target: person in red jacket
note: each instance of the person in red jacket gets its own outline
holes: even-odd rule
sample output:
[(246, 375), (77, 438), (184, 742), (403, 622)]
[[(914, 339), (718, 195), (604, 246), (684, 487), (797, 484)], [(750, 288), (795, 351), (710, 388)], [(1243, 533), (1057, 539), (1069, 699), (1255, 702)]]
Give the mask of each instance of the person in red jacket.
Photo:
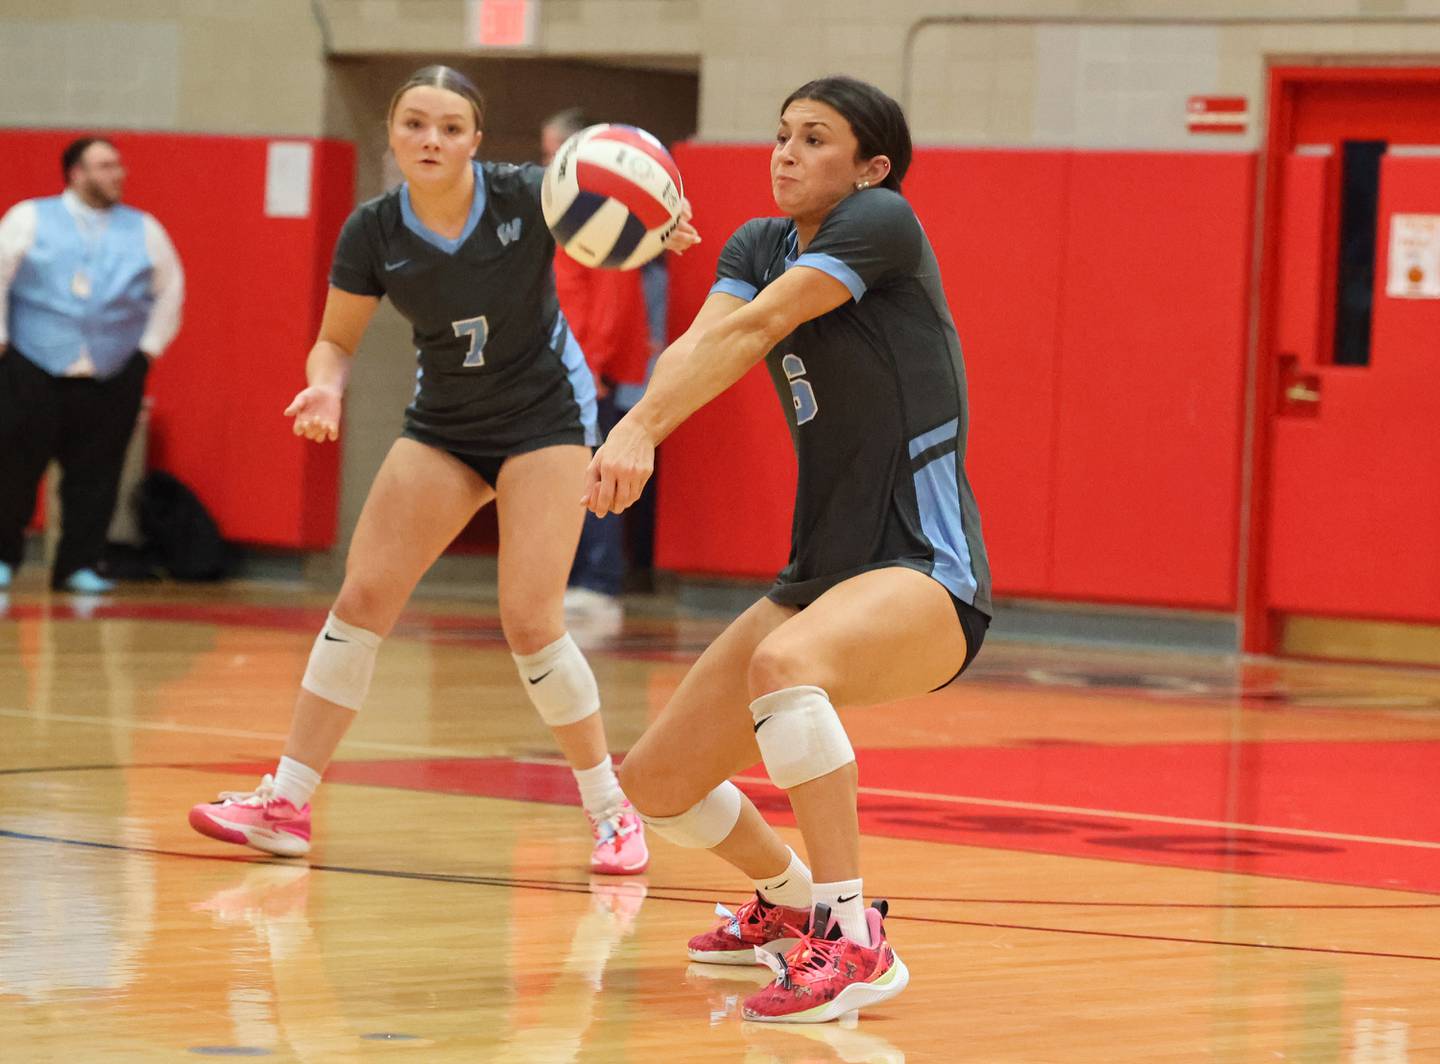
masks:
[[(584, 267), (557, 248), (555, 267), (556, 287), (561, 306), (594, 376), (598, 399), (598, 425), (603, 438), (643, 390), (652, 353), (646, 305), (640, 271), (601, 270)], [(622, 612), (621, 599), (625, 576), (625, 529), (619, 514), (603, 518), (587, 514), (565, 598), (566, 613), (603, 622), (618, 623)], [(580, 108), (570, 108), (549, 118), (541, 128), (541, 161), (547, 166), (567, 137), (592, 124)]]

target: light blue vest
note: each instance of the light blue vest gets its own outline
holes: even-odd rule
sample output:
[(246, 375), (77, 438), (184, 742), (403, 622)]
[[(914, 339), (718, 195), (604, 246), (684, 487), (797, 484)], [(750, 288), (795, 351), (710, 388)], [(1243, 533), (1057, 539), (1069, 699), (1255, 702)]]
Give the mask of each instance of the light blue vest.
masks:
[[(99, 379), (116, 376), (138, 347), (153, 305), (152, 265), (146, 248), (143, 213), (123, 205), (110, 208), (104, 229), (88, 235), (57, 196), (36, 200), (37, 222), (34, 243), (22, 261), (10, 290), (8, 324), (10, 343), (29, 360), (53, 375), (60, 376), (87, 351)], [(88, 281), (89, 292), (77, 294), (74, 281), (78, 274)]]

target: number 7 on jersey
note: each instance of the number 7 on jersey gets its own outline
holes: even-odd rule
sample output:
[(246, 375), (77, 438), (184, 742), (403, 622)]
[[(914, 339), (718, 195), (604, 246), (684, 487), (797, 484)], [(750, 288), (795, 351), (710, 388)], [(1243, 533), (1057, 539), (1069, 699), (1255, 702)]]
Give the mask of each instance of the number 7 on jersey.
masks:
[(469, 337), (470, 346), (462, 366), (467, 368), (484, 366), (483, 350), (488, 339), (488, 324), (486, 316), (482, 315), (477, 317), (452, 321), (452, 327), (457, 337)]

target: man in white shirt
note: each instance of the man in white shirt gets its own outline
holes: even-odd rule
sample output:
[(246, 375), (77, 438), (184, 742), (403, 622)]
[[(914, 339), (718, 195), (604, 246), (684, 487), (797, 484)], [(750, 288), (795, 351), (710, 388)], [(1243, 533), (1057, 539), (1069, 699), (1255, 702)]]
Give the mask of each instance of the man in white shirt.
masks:
[(7, 588), (22, 557), (24, 530), (33, 512), (40, 479), (52, 458), (60, 463), (61, 538), (52, 573), (52, 588), (101, 594), (114, 587), (96, 571), (115, 506), (124, 453), (139, 413), (149, 363), (159, 357), (178, 331), (184, 292), (183, 271), (167, 234), (151, 215), (120, 204), (126, 174), (118, 150), (103, 138), (85, 137), (72, 142), (61, 156), (67, 187), (62, 195), (21, 201), (0, 218), (0, 590)]

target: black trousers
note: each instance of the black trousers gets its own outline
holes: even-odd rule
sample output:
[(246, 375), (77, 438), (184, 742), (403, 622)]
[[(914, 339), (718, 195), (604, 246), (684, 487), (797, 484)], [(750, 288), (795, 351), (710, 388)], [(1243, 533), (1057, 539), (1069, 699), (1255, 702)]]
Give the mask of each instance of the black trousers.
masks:
[(0, 561), (17, 568), (22, 558), (24, 530), (34, 511), (38, 486), (48, 463), (54, 458), (60, 465), (61, 538), (50, 582), (57, 587), (78, 569), (95, 567), (101, 556), (116, 503), (125, 451), (140, 411), (149, 359), (137, 350), (118, 375), (106, 380), (52, 376), (12, 348), (0, 358)]

